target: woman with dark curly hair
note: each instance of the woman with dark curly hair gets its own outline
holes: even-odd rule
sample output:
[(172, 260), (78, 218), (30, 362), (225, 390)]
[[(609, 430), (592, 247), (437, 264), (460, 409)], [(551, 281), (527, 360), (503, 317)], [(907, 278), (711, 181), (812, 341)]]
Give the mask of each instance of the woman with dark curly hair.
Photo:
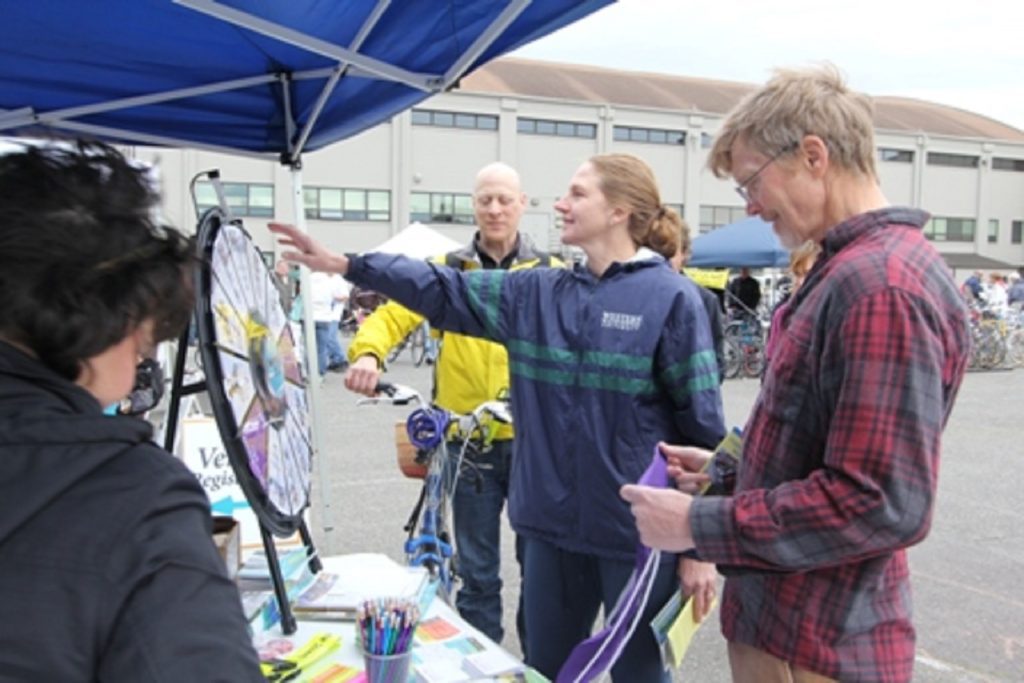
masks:
[(162, 340), (173, 338), (185, 328), (191, 312), (194, 247), (182, 234), (153, 222), (150, 212), (157, 199), (141, 171), (108, 146), (80, 143), (76, 146), (30, 146), (0, 158), (0, 573), (0, 672), (16, 680), (145, 680), (149, 681), (262, 680), (235, 589), (212, 543), (209, 503), (194, 477), (180, 462), (151, 443), (151, 425), (137, 418), (104, 416), (104, 407), (123, 399), (132, 389), (136, 365)]

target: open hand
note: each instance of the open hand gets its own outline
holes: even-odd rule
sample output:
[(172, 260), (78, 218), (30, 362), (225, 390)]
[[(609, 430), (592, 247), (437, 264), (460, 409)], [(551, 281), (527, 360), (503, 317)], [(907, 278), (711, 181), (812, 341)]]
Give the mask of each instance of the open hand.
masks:
[(285, 251), (280, 255), (284, 260), (305, 265), (312, 270), (346, 275), (348, 268), (348, 258), (343, 255), (334, 254), (307, 234), (292, 225), (272, 222), (268, 224), (268, 230), (280, 236), (279, 243), (285, 246), (293, 247), (295, 251)]

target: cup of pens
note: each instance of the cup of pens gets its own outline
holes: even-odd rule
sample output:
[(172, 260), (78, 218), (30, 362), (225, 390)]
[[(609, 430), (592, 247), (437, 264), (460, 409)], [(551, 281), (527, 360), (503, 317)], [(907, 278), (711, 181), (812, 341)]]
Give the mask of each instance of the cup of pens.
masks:
[(418, 606), (413, 602), (389, 597), (365, 601), (357, 611), (357, 637), (358, 645), (364, 656), (365, 670), (367, 683), (407, 683), (411, 665), (411, 652), (413, 636), (419, 617)]

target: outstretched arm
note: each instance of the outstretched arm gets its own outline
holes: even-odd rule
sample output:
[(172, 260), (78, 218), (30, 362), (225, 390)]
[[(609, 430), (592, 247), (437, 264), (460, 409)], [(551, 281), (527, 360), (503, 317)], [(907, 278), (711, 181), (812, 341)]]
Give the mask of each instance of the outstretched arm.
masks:
[(425, 316), (435, 328), (503, 342), (507, 333), (507, 307), (502, 307), (502, 301), (514, 301), (513, 281), (532, 271), (478, 270), (466, 273), (439, 265), (391, 254), (371, 254), (349, 257), (333, 253), (293, 226), (271, 222), (270, 231), (282, 236), (281, 243), (294, 249), (281, 254), (286, 260), (303, 264), (311, 269), (342, 274), (357, 285), (377, 291)]

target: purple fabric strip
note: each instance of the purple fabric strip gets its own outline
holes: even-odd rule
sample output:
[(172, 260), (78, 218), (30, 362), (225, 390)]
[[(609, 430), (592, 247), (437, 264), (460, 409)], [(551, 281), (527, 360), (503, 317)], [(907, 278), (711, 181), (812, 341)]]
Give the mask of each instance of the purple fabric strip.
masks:
[[(605, 627), (601, 631), (578, 644), (562, 666), (556, 678), (556, 683), (586, 683), (597, 679), (614, 664), (633, 631), (637, 620), (643, 611), (657, 572), (659, 554), (638, 543), (634, 571), (622, 591), (615, 607), (607, 618)], [(667, 463), (656, 446), (651, 463), (636, 483), (643, 485), (662, 488), (668, 486)]]

